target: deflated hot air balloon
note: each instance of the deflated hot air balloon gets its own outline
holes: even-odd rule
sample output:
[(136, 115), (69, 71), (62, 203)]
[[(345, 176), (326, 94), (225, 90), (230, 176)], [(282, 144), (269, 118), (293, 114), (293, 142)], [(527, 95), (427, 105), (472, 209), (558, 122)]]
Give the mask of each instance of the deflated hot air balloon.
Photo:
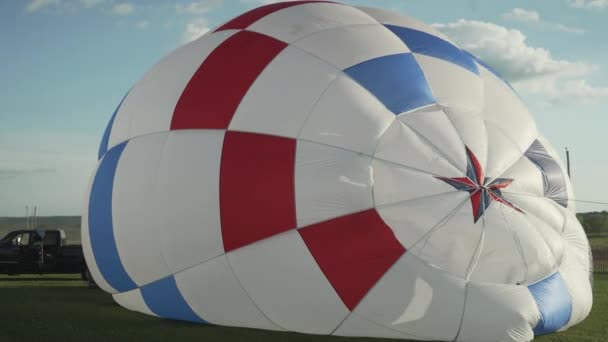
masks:
[(267, 5), (243, 14), (165, 57), (136, 83), (117, 108), (104, 133), (83, 216), (82, 241), (87, 262), (95, 281), (123, 307), (160, 317), (220, 325), (321, 334), (455, 341), (527, 341), (538, 335), (566, 329), (587, 317), (592, 303), (588, 241), (574, 214), (572, 187), (552, 146), (540, 135), (528, 110), (506, 81), (481, 60), (454, 45), (445, 35), (416, 20), (381, 9), (353, 7), (337, 3), (302, 1)]

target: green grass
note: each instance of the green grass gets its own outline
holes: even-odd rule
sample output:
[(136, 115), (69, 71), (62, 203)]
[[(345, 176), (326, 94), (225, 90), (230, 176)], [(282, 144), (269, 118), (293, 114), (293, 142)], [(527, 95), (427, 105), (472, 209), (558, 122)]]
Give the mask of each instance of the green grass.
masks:
[[(331, 337), (214, 326), (207, 326), (160, 319), (132, 312), (122, 308), (114, 303), (111, 296), (97, 289), (88, 288), (76, 275), (35, 276), (0, 276), (0, 341), (6, 342), (31, 341), (159, 341), (228, 341), (311, 342), (385, 342), (394, 340)], [(539, 337), (538, 341), (547, 342), (568, 341), (605, 342), (608, 335), (608, 275), (596, 275), (594, 296), (595, 300), (593, 309), (589, 317), (583, 322), (565, 332)]]

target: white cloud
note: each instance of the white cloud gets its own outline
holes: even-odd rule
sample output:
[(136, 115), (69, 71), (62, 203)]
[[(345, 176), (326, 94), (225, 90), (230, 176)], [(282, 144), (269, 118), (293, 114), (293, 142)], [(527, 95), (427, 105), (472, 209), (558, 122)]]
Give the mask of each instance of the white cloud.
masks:
[(488, 63), (501, 70), (504, 76), (514, 81), (550, 74), (561, 73), (572, 75), (582, 75), (591, 67), (583, 63), (555, 59), (547, 49), (534, 47), (527, 44), (526, 37), (521, 31), (504, 27), (493, 23), (461, 19), (456, 22), (445, 24), (437, 24), (433, 25), (447, 35), (463, 48), (481, 57)]
[(509, 11), (502, 14), (502, 18), (513, 21), (517, 21), (531, 24), (535, 24), (542, 28), (571, 33), (582, 34), (586, 31), (584, 29), (575, 27), (571, 27), (560, 23), (556, 23), (548, 21), (542, 19), (540, 14), (538, 12), (521, 8), (514, 8)]
[(561, 24), (556, 24), (555, 27), (557, 30), (565, 32), (581, 34), (585, 33), (585, 30), (581, 28), (572, 27)]
[(24, 175), (32, 175), (36, 174), (53, 173), (57, 170), (53, 168), (45, 168), (39, 167), (41, 168), (0, 168), (0, 180), (12, 178)]
[(572, 6), (578, 8), (603, 9), (608, 7), (608, 0), (568, 0), (568, 3)]
[(598, 70), (597, 66), (582, 62), (555, 58), (546, 48), (529, 46), (526, 37), (521, 31), (504, 27), (493, 23), (462, 19), (448, 24), (434, 24), (433, 26), (439, 29), (461, 47), (478, 56), (494, 68), (513, 84), (517, 89), (545, 97), (552, 101), (564, 97), (571, 97), (581, 101), (594, 100), (608, 96), (606, 89), (592, 86), (583, 78), (591, 72)]
[(27, 12), (34, 12), (47, 7), (57, 6), (61, 3), (60, 2), (59, 0), (32, 0), (25, 8), (26, 13)]
[(253, 5), (257, 6), (266, 5), (279, 2), (295, 1), (293, 0), (240, 0), (241, 3), (245, 5)]
[(104, 0), (80, 0), (80, 1), (84, 8), (92, 8), (106, 1)]
[(150, 22), (146, 20), (142, 20), (138, 22), (137, 21), (136, 27), (142, 30), (145, 30), (149, 28), (150, 26)]
[(183, 14), (200, 14), (205, 13), (212, 9), (221, 5), (224, 0), (208, 0), (204, 1), (198, 1), (192, 2), (186, 5), (182, 4), (177, 4), (175, 7), (177, 12)]
[(125, 2), (123, 3), (118, 3), (113, 5), (112, 8), (112, 12), (119, 15), (128, 15), (132, 13), (135, 9), (134, 5), (130, 3)]
[(69, 11), (73, 11), (82, 8), (87, 9), (91, 9), (96, 7), (107, 2), (107, 0), (31, 0), (25, 8), (25, 12), (35, 12), (47, 8), (51, 8), (55, 10), (62, 11), (68, 10)]
[(513, 20), (527, 22), (540, 22), (540, 16), (538, 12), (524, 9), (520, 8), (513, 8), (512, 10), (504, 13), (502, 15), (503, 18)]
[(194, 40), (198, 38), (210, 30), (209, 24), (204, 18), (199, 18), (195, 20), (188, 23), (184, 32), (182, 36), (182, 42), (187, 43)]
[(532, 92), (535, 87), (543, 87), (542, 89), (538, 89), (536, 93), (541, 93), (548, 94), (550, 99), (554, 103), (560, 103), (574, 100), (585, 103), (594, 102), (603, 98), (608, 98), (608, 87), (596, 87), (589, 84), (587, 80), (583, 79), (573, 79), (564, 81), (559, 87), (555, 87), (560, 83), (554, 82), (541, 82), (538, 84), (531, 83), (522, 85), (525, 90)]

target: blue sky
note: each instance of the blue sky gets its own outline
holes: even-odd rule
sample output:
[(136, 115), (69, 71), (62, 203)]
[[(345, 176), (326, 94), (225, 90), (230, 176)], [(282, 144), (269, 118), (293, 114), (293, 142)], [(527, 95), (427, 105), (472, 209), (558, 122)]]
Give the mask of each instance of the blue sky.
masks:
[[(255, 0), (217, 0), (172, 2), (156, 0), (129, 1), (113, 0), (29, 0), (25, 1), (0, 1), (0, 111), (0, 216), (23, 215), (25, 205), (38, 205), (40, 215), (79, 214), (85, 190), (95, 164), (98, 144), (107, 121), (124, 94), (151, 66), (172, 50), (217, 25), (249, 9), (273, 1)], [(566, 145), (572, 152), (574, 186), (578, 199), (608, 202), (608, 43), (605, 38), (608, 27), (608, 0), (466, 1), (431, 0), (353, 0), (346, 3), (389, 8), (433, 24), (460, 45), (485, 59), (508, 78), (534, 113), (540, 129), (561, 153)], [(608, 210), (608, 205), (578, 203), (579, 211)]]

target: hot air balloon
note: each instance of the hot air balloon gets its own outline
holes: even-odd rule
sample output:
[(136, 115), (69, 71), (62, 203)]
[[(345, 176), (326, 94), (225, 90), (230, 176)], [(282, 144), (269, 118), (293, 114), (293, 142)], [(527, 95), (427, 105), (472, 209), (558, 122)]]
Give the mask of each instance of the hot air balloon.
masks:
[(103, 136), (82, 219), (82, 242), (87, 263), (95, 282), (125, 308), (166, 318), (219, 325), (331, 335), (455, 341), (529, 341), (537, 335), (563, 330), (585, 319), (592, 305), (589, 244), (574, 212), (572, 186), (554, 149), (538, 131), (531, 113), (506, 80), (480, 59), (456, 46), (448, 37), (420, 21), (389, 11), (321, 1), (301, 1), (270, 4), (236, 17), (165, 57), (134, 85), (113, 114)]

